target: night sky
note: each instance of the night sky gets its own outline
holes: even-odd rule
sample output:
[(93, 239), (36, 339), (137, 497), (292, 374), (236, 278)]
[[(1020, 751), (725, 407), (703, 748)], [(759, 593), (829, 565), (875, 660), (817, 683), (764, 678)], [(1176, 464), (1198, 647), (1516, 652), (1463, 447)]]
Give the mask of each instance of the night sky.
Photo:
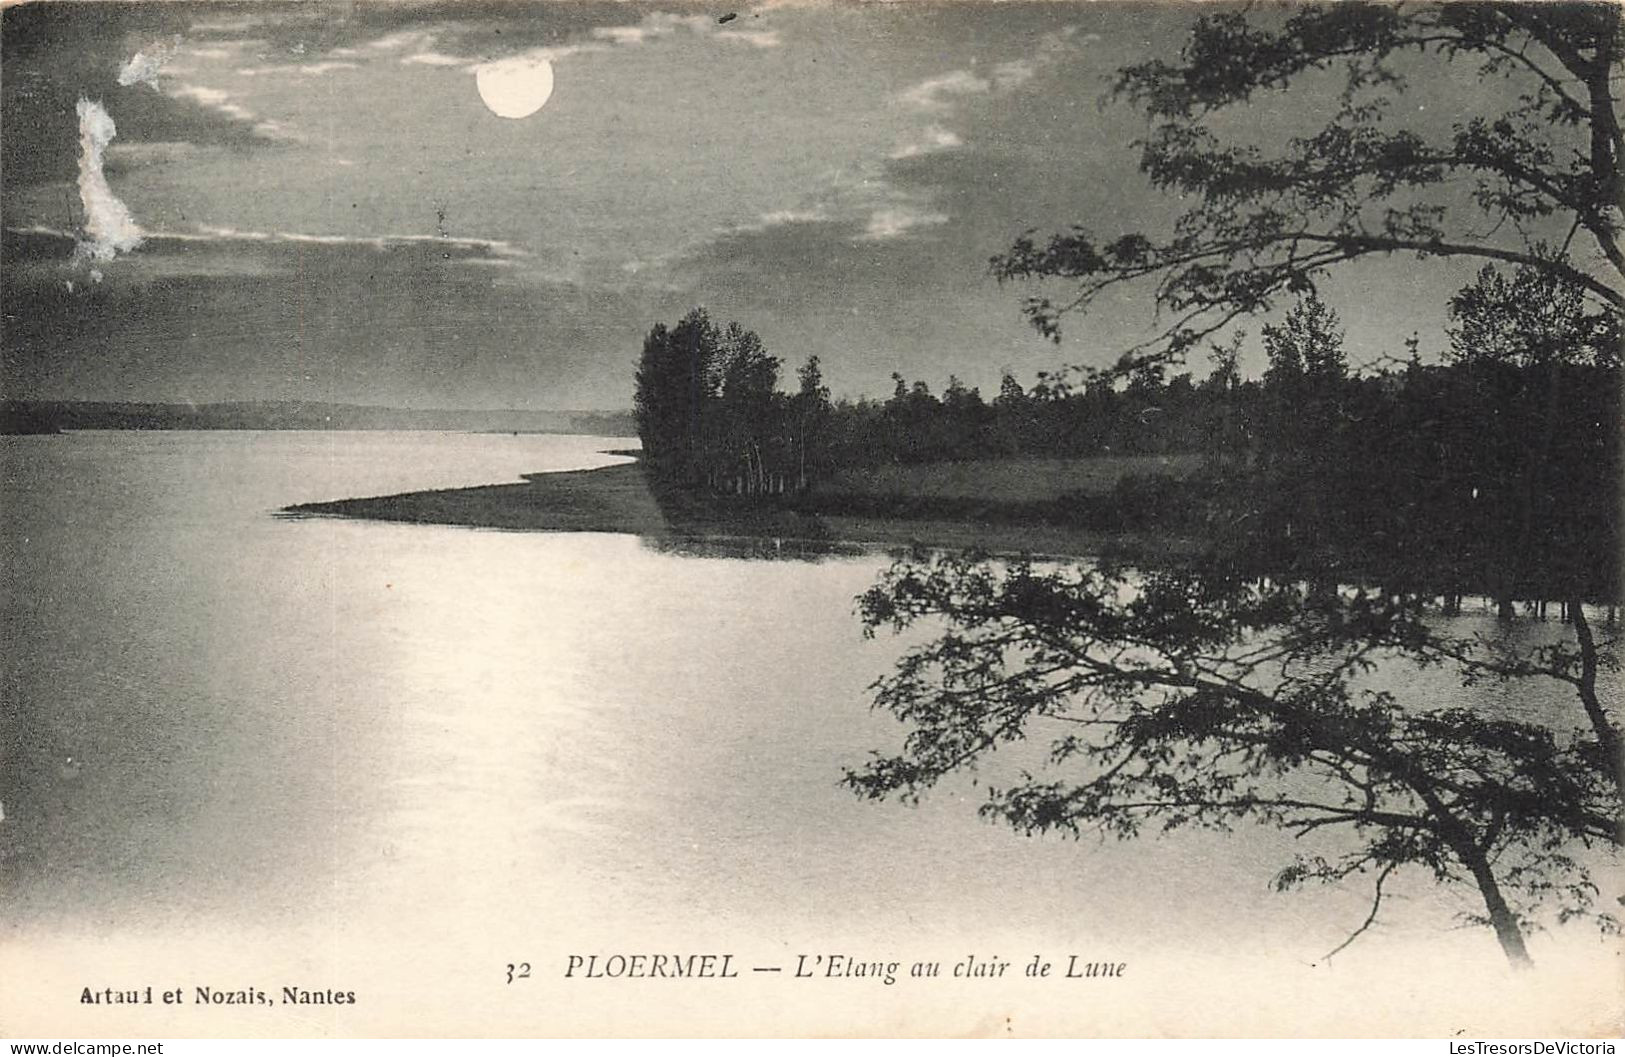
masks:
[[(1106, 363), (1156, 322), (1149, 291), (1129, 292), (1070, 324), (1059, 348), (1040, 338), (1019, 315), (1025, 287), (996, 284), (986, 262), (1024, 231), (1084, 224), (1098, 234), (1166, 226), (1180, 204), (1149, 189), (1136, 168), (1143, 121), (1129, 106), (1101, 103), (1117, 66), (1152, 54), (1175, 55), (1194, 15), (1189, 6), (1112, 3), (697, 6), (638, 3), (458, 4), (48, 4), (7, 9), (3, 41), (4, 395), (10, 397), (193, 401), (306, 398), (414, 407), (616, 408), (629, 405), (631, 367), (647, 329), (696, 305), (757, 330), (790, 370), (815, 352), (836, 395), (889, 394), (894, 369), (940, 389), (950, 372), (991, 394), (1004, 367), (1025, 381), (1065, 363)], [(1391, 259), (1348, 269), (1322, 291), (1346, 323), (1354, 363), (1396, 353), (1414, 329), (1430, 353), (1444, 348), (1442, 303), (1474, 266)], [(1407, 97), (1401, 117), (1435, 133), (1492, 101), (1467, 66), (1433, 62)], [(551, 63), (554, 90), (540, 110), (519, 120), (495, 115), (475, 87), (478, 67), (518, 59)], [(1308, 83), (1229, 118), (1232, 130), (1267, 140), (1306, 131), (1332, 97)], [(117, 126), (89, 174), (83, 100)], [(1261, 360), (1254, 320), (1247, 364)]]

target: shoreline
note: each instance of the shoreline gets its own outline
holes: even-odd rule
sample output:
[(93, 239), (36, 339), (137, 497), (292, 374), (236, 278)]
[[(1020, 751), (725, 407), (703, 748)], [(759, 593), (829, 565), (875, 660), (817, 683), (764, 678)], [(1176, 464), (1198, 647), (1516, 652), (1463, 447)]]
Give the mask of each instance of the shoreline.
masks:
[[(889, 551), (916, 546), (946, 550), (980, 548), (993, 555), (1081, 559), (1106, 553), (1144, 557), (1170, 557), (1194, 551), (1194, 542), (1145, 534), (1115, 533), (996, 517), (964, 519), (823, 513), (782, 504), (697, 495), (652, 484), (639, 461), (589, 469), (525, 474), (521, 483), (432, 490), (292, 505), (277, 512), (288, 517), (318, 516), (519, 531), (616, 533), (633, 535), (678, 547), (686, 543), (705, 545), (772, 544), (772, 554), (787, 544), (787, 554)], [(618, 450), (602, 453), (636, 457), (636, 451)]]

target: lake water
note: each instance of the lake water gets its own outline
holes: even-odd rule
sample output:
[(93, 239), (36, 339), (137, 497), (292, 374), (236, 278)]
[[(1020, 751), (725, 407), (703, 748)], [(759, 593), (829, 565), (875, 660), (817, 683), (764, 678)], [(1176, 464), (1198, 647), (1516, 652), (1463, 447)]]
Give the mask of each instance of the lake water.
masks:
[[(615, 438), (405, 433), (93, 433), (3, 439), (3, 760), (0, 862), (7, 955), (0, 958), (0, 992), (33, 996), (0, 1008), (16, 1024), (75, 1010), (82, 986), (332, 986), (362, 993), (356, 1008), (269, 1012), (250, 1029), (237, 1009), (192, 1009), (194, 1032), (469, 1034), (751, 1030), (1134, 1033), (1380, 1034), (1388, 1023), (1427, 1033), (1568, 1030), (1617, 1017), (1618, 949), (1575, 926), (1534, 938), (1535, 977), (1511, 978), (1488, 931), (1458, 926), (1475, 897), (1401, 875), (1380, 926), (1330, 963), (1320, 959), (1364, 919), (1370, 894), (1356, 887), (1277, 895), (1269, 880), (1300, 846), (1273, 831), (1183, 835), (1128, 844), (1028, 839), (976, 817), (980, 794), (968, 777), (911, 807), (862, 802), (840, 786), (841, 769), (897, 742), (901, 728), (869, 710), (865, 686), (888, 669), (900, 645), (862, 639), (852, 603), (886, 561), (882, 555), (781, 562), (686, 556), (619, 535), (524, 533), (272, 516), (289, 503), (516, 480), (521, 473), (605, 465)], [(1013, 978), (1032, 957), (1128, 962), (1121, 981), (789, 979), (801, 953), (898, 961), (1008, 959)], [(570, 953), (731, 950), (738, 965), (784, 968), (731, 983), (564, 980)], [(1570, 700), (1520, 697), (1515, 706), (1572, 726), (1582, 719)], [(135, 1008), (93, 1022), (137, 1031), (163, 1013)], [(531, 964), (531, 978), (505, 982), (507, 964)], [(1428, 695), (1462, 693), (1435, 677)]]

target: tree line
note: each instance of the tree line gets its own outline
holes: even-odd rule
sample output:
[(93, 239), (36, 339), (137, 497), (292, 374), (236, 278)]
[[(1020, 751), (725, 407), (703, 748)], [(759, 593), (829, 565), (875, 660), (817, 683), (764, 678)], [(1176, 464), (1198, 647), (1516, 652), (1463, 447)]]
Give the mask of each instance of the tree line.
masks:
[(1494, 597), (1504, 616), (1519, 602), (1618, 601), (1620, 462), (1619, 340), (1611, 314), (1592, 312), (1574, 285), (1527, 267), (1510, 272), (1488, 265), (1450, 303), (1449, 347), (1438, 364), (1423, 363), (1417, 341), (1379, 367), (1351, 371), (1337, 312), (1311, 292), (1261, 335), (1268, 366), (1259, 379), (1244, 378), (1238, 368), (1246, 335), (1209, 347), (1210, 370), (1201, 380), (1152, 360), (1125, 377), (1099, 373), (1078, 386), (1048, 375), (1026, 389), (1007, 371), (992, 401), (951, 376), (941, 396), (897, 373), (889, 399), (832, 400), (816, 356), (799, 368), (794, 393), (779, 391), (780, 364), (755, 333), (734, 322), (719, 328), (698, 308), (673, 327), (650, 330), (638, 367), (635, 403), (639, 432), (653, 472), (678, 485), (726, 495), (782, 497), (819, 509), (818, 485), (841, 472), (893, 462), (1128, 454), (1200, 455), (1203, 471), (1180, 480), (1127, 477), (1109, 497), (1073, 496), (1004, 513), (1012, 518), (1203, 536), (1264, 572), (1282, 575), (1303, 568), (1437, 594), (1453, 607), (1465, 593)]

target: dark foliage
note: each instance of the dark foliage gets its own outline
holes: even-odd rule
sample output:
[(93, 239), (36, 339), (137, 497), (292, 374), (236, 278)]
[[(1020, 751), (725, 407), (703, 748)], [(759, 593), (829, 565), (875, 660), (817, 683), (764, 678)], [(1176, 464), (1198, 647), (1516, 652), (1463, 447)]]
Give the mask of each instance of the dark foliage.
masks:
[[(848, 772), (847, 781), (861, 796), (915, 799), (948, 774), (974, 767), (1001, 746), (1036, 738), (1048, 743), (1048, 770), (991, 788), (982, 812), (1026, 832), (1099, 833), (1123, 839), (1190, 826), (1224, 829), (1247, 819), (1298, 833), (1344, 831), (1340, 855), (1301, 857), (1280, 869), (1278, 887), (1368, 875), (1376, 881), (1373, 921), (1384, 881), (1399, 867), (1424, 867), (1439, 881), (1473, 885), (1509, 960), (1527, 963), (1524, 935), (1545, 910), (1561, 921), (1588, 915), (1609, 931), (1617, 924), (1593, 905), (1597, 890), (1579, 855), (1619, 837), (1618, 724), (1594, 705), (1598, 668), (1618, 666), (1611, 643), (1595, 644), (1582, 610), (1576, 617), (1584, 645), (1513, 654), (1488, 639), (1451, 637), (1436, 631), (1417, 595), (1301, 581), (1262, 580), (1213, 559), (1181, 570), (1134, 571), (1103, 563), (1062, 571), (963, 557), (914, 556), (898, 563), (858, 601), (866, 630), (924, 628), (936, 633), (874, 685), (875, 705), (902, 720), (908, 729), (901, 751)], [(1379, 665), (1452, 666), (1465, 681), (1551, 679), (1579, 693), (1589, 725), (1569, 729), (1436, 707), (1363, 686), (1360, 678)]]
[[(1426, 5), (1336, 3), (1296, 8), (1284, 19), (1272, 12), (1228, 10), (1198, 18), (1177, 62), (1151, 60), (1120, 70), (1114, 97), (1139, 108), (1150, 122), (1140, 166), (1151, 183), (1186, 203), (1167, 237), (1137, 231), (1100, 237), (1081, 225), (1042, 241), (1029, 232), (991, 264), (1000, 279), (1056, 281), (1068, 290), (1060, 300), (1034, 294), (1026, 310), (1042, 334), (1057, 336), (1063, 315), (1084, 311), (1103, 292), (1124, 284), (1147, 282), (1173, 319), (1149, 344), (1126, 351), (1121, 370), (1149, 361), (1177, 360), (1230, 322), (1269, 309), (1278, 297), (1313, 290), (1316, 278), (1343, 263), (1372, 255), (1459, 256), (1528, 267), (1573, 286), (1617, 317), (1625, 310), (1625, 255), (1618, 242), (1625, 198), (1625, 148), (1614, 94), (1625, 37), (1625, 10), (1612, 3), (1463, 2)], [(1515, 86), (1515, 100), (1500, 114), (1458, 122), (1445, 134), (1405, 124), (1407, 79), (1447, 63), (1469, 68), (1499, 96), (1502, 81)], [(1321, 129), (1263, 144), (1218, 133), (1215, 117), (1286, 91), (1306, 100), (1314, 79), (1342, 83), (1319, 97), (1330, 117)], [(1578, 236), (1596, 253), (1596, 270), (1576, 257)]]

